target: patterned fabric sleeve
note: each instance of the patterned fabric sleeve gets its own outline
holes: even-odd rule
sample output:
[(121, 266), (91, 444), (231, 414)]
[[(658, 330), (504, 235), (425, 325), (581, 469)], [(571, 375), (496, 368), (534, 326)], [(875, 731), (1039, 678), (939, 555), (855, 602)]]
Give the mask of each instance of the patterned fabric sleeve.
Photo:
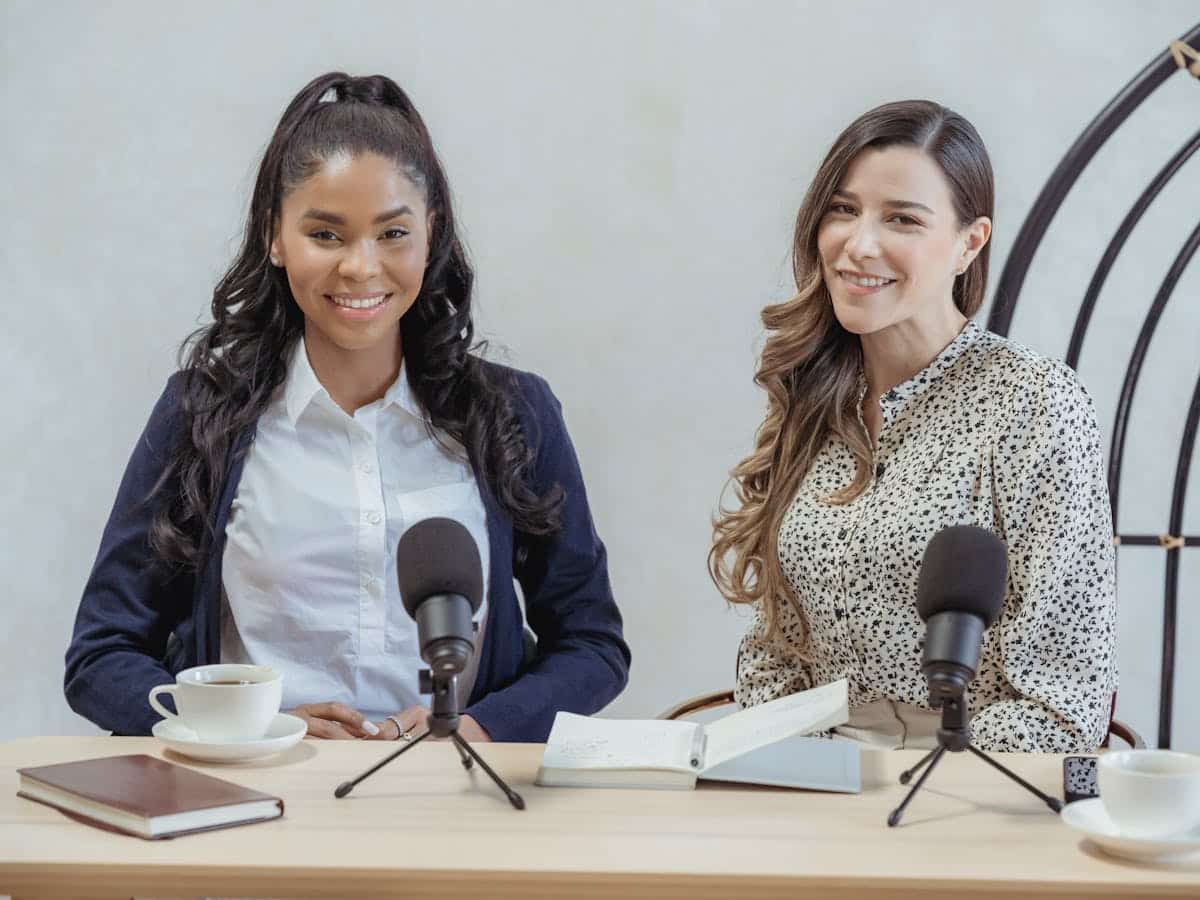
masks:
[(802, 630), (798, 614), (790, 603), (782, 603), (780, 615), (780, 626), (775, 637), (768, 639), (766, 635), (766, 622), (760, 605), (756, 604), (754, 617), (739, 645), (734, 696), (739, 706), (745, 708), (812, 688), (812, 677), (795, 649)]
[(1092, 401), (1072, 371), (1060, 363), (1047, 361), (1047, 376), (1024, 397), (994, 448), (994, 497), (997, 516), (1008, 550), (1010, 585), (1004, 610), (989, 639), (998, 642), (1006, 681), (1019, 698), (998, 701), (982, 708), (970, 723), (975, 741), (981, 749), (1000, 751), (1088, 752), (1100, 746), (1106, 734), (1112, 695), (1116, 687), (1115, 638), (1115, 582), (1111, 516), (1098, 428)]

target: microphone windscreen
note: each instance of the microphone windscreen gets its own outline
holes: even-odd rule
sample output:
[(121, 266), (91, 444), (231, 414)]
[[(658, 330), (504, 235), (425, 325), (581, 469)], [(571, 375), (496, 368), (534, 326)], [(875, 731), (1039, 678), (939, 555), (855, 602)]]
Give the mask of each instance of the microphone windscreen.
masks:
[(401, 536), (397, 551), (397, 572), (402, 602), (409, 615), (414, 616), (417, 607), (430, 596), (441, 594), (457, 594), (467, 599), (473, 612), (480, 608), (482, 597), (482, 572), (479, 550), (469, 531), (456, 520), (438, 517), (418, 521)]
[(1002, 607), (1007, 587), (1007, 554), (1003, 542), (992, 532), (982, 528), (964, 525), (945, 528), (934, 535), (925, 551), (919, 575), (917, 595), (917, 608), (921, 619), (926, 621), (934, 614), (950, 610), (966, 612), (979, 616), (988, 628), (996, 620)]

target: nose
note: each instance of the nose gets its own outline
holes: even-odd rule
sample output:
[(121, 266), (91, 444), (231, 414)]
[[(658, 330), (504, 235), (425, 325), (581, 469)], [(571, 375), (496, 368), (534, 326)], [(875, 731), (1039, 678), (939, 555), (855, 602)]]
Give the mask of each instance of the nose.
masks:
[(338, 274), (350, 281), (368, 281), (376, 277), (380, 271), (380, 264), (377, 248), (374, 240), (367, 240), (348, 244), (345, 248), (338, 265)]
[(880, 256), (880, 249), (876, 224), (866, 216), (860, 216), (853, 224), (853, 229), (845, 244), (845, 250), (850, 259), (861, 259), (874, 258)]

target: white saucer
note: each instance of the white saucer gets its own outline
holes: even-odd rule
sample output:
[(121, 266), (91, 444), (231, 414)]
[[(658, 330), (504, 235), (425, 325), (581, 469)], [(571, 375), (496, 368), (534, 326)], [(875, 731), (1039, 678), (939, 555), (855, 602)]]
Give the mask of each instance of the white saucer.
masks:
[(281, 752), (298, 743), (307, 733), (307, 725), (301, 718), (285, 713), (278, 713), (272, 721), (265, 736), (258, 740), (224, 742), (201, 740), (189, 729), (169, 719), (160, 720), (152, 728), (152, 734), (175, 752), (200, 760), (227, 762), (252, 760)]
[(1149, 839), (1122, 835), (1107, 813), (1099, 797), (1071, 802), (1063, 807), (1060, 816), (1067, 825), (1085, 834), (1105, 851), (1115, 856), (1133, 860), (1148, 861), (1173, 859), (1200, 852), (1200, 826), (1189, 831), (1161, 838)]

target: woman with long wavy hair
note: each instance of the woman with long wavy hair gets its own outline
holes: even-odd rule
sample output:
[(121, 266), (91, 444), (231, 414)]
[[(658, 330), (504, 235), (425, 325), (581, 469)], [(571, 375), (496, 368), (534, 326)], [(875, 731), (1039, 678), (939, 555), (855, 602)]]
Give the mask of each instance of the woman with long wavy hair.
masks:
[(739, 648), (735, 697), (745, 706), (846, 677), (852, 714), (839, 733), (884, 747), (933, 747), (940, 718), (931, 707), (920, 660), (925, 631), (916, 608), (917, 578), (924, 549), (933, 535), (949, 525), (973, 525), (992, 530), (1006, 545), (1010, 571), (1001, 616), (985, 637), (977, 676), (967, 692), (974, 741), (985, 750), (1092, 750), (1104, 740), (1116, 682), (1113, 536), (1097, 424), (1092, 401), (1070, 368), (981, 328), (971, 320), (984, 301), (993, 210), (993, 177), (984, 143), (967, 119), (934, 102), (904, 100), (864, 113), (838, 137), (819, 169), (798, 212), (793, 247), (796, 296), (761, 313), (768, 334), (755, 380), (768, 394), (768, 410), (752, 451), (731, 473), (738, 503), (718, 514), (708, 568), (728, 601), (754, 605), (754, 618)]
[[(284, 674), (284, 705), (307, 722), (309, 735), (328, 738), (407, 739), (424, 721), (416, 627), (400, 602), (395, 568), (398, 537), (420, 519), (444, 515), (463, 523), (480, 549), (485, 586), (474, 667), (461, 677), (462, 735), (474, 740), (545, 740), (557, 709), (594, 713), (619, 693), (627, 678), (629, 655), (608, 580), (605, 549), (595, 533), (579, 467), (556, 399), (542, 378), (485, 361), (474, 351), (471, 307), (473, 273), (459, 240), (447, 180), (422, 119), (400, 87), (384, 76), (355, 78), (336, 71), (313, 79), (289, 104), (261, 160), (240, 252), (212, 295), (212, 322), (193, 335), (135, 447), (82, 599), (67, 657), (65, 692), (71, 707), (97, 724), (122, 734), (147, 734), (156, 719), (146, 701), (148, 690), (186, 667), (217, 662), (265, 663)], [(513, 581), (523, 588), (524, 618)]]

